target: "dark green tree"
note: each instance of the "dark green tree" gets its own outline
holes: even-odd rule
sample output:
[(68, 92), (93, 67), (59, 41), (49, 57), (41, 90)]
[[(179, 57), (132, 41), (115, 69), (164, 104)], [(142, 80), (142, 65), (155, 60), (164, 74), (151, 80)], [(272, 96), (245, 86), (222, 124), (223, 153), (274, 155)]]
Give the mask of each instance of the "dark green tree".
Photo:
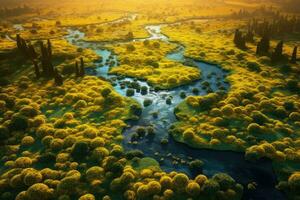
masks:
[(48, 57), (51, 61), (52, 58), (52, 45), (50, 39), (49, 40), (48, 38), (47, 43)]
[(268, 54), (270, 46), (270, 40), (268, 36), (266, 35), (264, 35), (261, 39), (257, 46), (256, 53), (258, 55), (264, 55)]
[(254, 35), (252, 31), (250, 30), (249, 29), (245, 37), (245, 38), (247, 42), (254, 42)]
[(80, 59), (80, 76), (83, 77), (85, 76), (85, 72), (84, 61), (82, 57)]
[(272, 62), (277, 62), (281, 60), (283, 56), (283, 41), (280, 41), (277, 45), (273, 53), (272, 54), (271, 58)]
[(296, 64), (297, 58), (297, 52), (298, 48), (299, 47), (295, 46), (292, 54), (291, 63)]
[(32, 44), (29, 44), (28, 47), (28, 55), (29, 57), (32, 61), (36, 59), (37, 58), (37, 54)]
[(39, 79), (41, 75), (40, 72), (38, 64), (36, 61), (33, 61), (35, 72), (36, 78)]
[(126, 35), (127, 40), (128, 38), (129, 40), (134, 38), (134, 36), (132, 32), (131, 31), (127, 33), (129, 34)]
[(59, 86), (63, 84), (63, 78), (59, 73), (57, 69), (54, 69), (54, 73), (55, 77), (54, 75), (55, 84)]
[(77, 60), (75, 63), (75, 73), (76, 77), (79, 77), (80, 75), (80, 71)]
[(40, 49), (41, 55), (40, 60), (41, 58), (41, 64), (43, 72), (43, 74), (45, 77), (48, 73), (49, 75), (49, 71), (47, 63), (47, 52), (45, 47), (44, 46), (43, 42), (41, 40), (40, 45)]
[(52, 59), (52, 52), (51, 43), (49, 39), (47, 48), (42, 41), (40, 42), (41, 56), (41, 60), (43, 72), (43, 75), (46, 77), (51, 77), (49, 78), (55, 77), (54, 66), (53, 68)]
[(234, 42), (237, 47), (242, 49), (246, 48), (246, 40), (241, 31), (240, 32), (238, 28), (235, 32), (234, 38)]
[(21, 47), (22, 44), (20, 43), (22, 43), (21, 40), (22, 39), (20, 35), (18, 33), (16, 36), (17, 46), (17, 47), (20, 51)]
[(16, 37), (17, 43), (17, 47), (20, 52), (26, 57), (24, 58), (28, 58), (28, 48), (25, 40), (24, 40), (18, 33)]

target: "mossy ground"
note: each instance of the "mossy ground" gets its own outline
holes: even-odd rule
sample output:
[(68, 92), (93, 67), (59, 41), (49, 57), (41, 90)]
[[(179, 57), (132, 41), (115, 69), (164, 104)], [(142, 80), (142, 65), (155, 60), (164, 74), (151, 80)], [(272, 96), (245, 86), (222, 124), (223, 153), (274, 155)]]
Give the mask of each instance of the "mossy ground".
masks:
[[(96, 42), (108, 42), (125, 41), (129, 41), (133, 39), (137, 39), (146, 38), (149, 36), (148, 32), (143, 28), (145, 24), (151, 22), (151, 21), (143, 19), (140, 19), (140, 17), (134, 15), (130, 17), (127, 17), (129, 18), (119, 22), (105, 24), (95, 25), (89, 27), (85, 30), (84, 30), (86, 34), (84, 39), (85, 41)], [(133, 19), (130, 18), (135, 18)]]
[[(226, 175), (220, 174), (210, 178), (200, 174), (194, 180), (179, 172), (165, 173), (152, 158), (139, 158), (129, 159), (120, 144), (122, 140), (122, 130), (127, 126), (126, 120), (138, 118), (133, 111), (141, 106), (131, 99), (119, 95), (108, 81), (90, 76), (79, 78), (74, 76), (74, 62), (83, 56), (87, 67), (95, 67), (94, 61), (101, 60), (91, 49), (79, 49), (62, 38), (67, 34), (66, 27), (76, 27), (86, 33), (85, 40), (98, 42), (144, 38), (149, 36), (143, 27), (147, 24), (180, 21), (184, 23), (164, 26), (163, 31), (173, 41), (183, 44), (186, 48), (185, 56), (217, 64), (230, 72), (227, 78), (231, 86), (227, 95), (212, 94), (202, 97), (188, 97), (177, 108), (175, 113), (179, 121), (170, 132), (175, 139), (195, 147), (245, 152), (246, 159), (257, 159), (261, 157), (267, 157), (273, 160), (275, 170), (280, 181), (278, 188), (288, 193), (290, 200), (297, 196), (299, 187), (300, 134), (299, 93), (287, 89), (287, 82), (299, 74), (299, 64), (280, 63), (272, 64), (268, 56), (261, 57), (255, 56), (255, 47), (259, 38), (255, 37), (255, 43), (247, 43), (247, 50), (241, 50), (235, 47), (233, 41), (233, 33), (236, 28), (245, 27), (246, 21), (228, 19), (227, 16), (241, 8), (254, 9), (260, 4), (256, 3), (247, 4), (243, 1), (218, 1), (210, 3), (203, 0), (179, 1), (160, 1), (156, 0), (137, 3), (133, 0), (102, 3), (91, 1), (84, 3), (77, 1), (57, 3), (32, 1), (32, 6), (37, 8), (39, 12), (10, 17), (1, 22), (0, 29), (1, 82), (0, 93), (0, 134), (1, 140), (0, 199), (36, 200), (43, 199), (95, 199), (95, 196), (105, 200), (116, 199), (242, 199), (242, 186)], [(147, 43), (139, 41), (126, 44), (105, 46), (118, 55), (120, 64), (116, 67), (111, 68), (110, 73), (144, 79), (154, 86), (164, 89), (175, 87), (200, 78), (201, 73), (198, 69), (164, 58), (169, 53), (176, 50), (176, 45), (154, 40)], [(53, 63), (64, 76), (64, 85), (56, 86), (52, 80), (44, 79), (36, 80), (31, 62), (25, 60), (23, 56), (17, 51), (15, 42), (7, 39), (6, 35), (13, 37), (18, 33), (34, 44), (39, 40), (51, 39), (53, 46)], [(113, 26), (105, 23), (119, 18), (136, 11), (140, 16), (134, 21)], [(284, 53), (290, 56), (293, 47), (299, 43), (299, 35), (295, 34), (286, 38)], [(16, 31), (12, 24), (24, 24), (25, 31)], [(271, 45), (273, 49), (278, 40), (273, 40)], [(208, 21), (187, 19), (192, 19), (210, 18)]]
[(146, 80), (152, 85), (162, 89), (166, 89), (175, 87), (192, 82), (200, 78), (200, 70), (195, 67), (186, 66), (183, 64), (166, 58), (167, 54), (173, 52), (171, 51), (176, 51), (177, 45), (168, 43), (158, 40), (152, 40), (145, 42), (134, 42), (129, 44), (125, 44), (109, 46), (119, 57), (120, 65), (115, 67), (111, 68), (110, 73), (134, 77)]
[[(175, 129), (171, 131), (177, 140), (198, 147), (226, 150), (245, 151), (247, 159), (256, 159), (262, 157), (270, 157), (274, 162), (275, 168), (281, 179), (283, 173), (285, 178), (279, 180), (285, 180), (294, 169), (299, 170), (296, 164), (299, 160), (298, 145), (300, 129), (299, 118), (295, 117), (299, 115), (299, 94), (286, 88), (287, 81), (299, 73), (299, 65), (286, 62), (273, 64), (269, 57), (255, 56), (256, 43), (247, 43), (247, 50), (241, 50), (235, 47), (232, 41), (234, 29), (242, 27), (245, 22), (228, 20), (224, 21), (209, 20), (205, 22), (186, 23), (182, 25), (170, 26), (163, 29), (164, 33), (175, 41), (187, 45), (186, 56), (217, 64), (230, 72), (227, 78), (231, 86), (227, 95), (221, 97), (210, 94), (203, 97), (189, 97), (177, 107), (176, 115), (179, 119)], [(293, 48), (299, 41), (292, 36), (284, 46), (284, 54), (290, 56)], [(278, 41), (273, 40), (271, 45), (273, 49)], [(210, 105), (204, 104), (208, 99), (212, 101)], [(287, 104), (293, 104), (292, 108), (288, 108)]]

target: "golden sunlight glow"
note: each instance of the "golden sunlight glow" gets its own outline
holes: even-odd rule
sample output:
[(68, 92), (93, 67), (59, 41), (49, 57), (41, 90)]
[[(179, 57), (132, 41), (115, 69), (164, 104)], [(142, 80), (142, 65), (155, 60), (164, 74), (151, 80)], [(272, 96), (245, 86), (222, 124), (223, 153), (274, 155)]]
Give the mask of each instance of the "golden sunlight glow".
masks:
[(300, 199), (300, 82), (300, 55), (298, 49), (300, 45), (300, 0), (46, 0), (0, 0), (0, 200), (124, 200), (286, 200)]

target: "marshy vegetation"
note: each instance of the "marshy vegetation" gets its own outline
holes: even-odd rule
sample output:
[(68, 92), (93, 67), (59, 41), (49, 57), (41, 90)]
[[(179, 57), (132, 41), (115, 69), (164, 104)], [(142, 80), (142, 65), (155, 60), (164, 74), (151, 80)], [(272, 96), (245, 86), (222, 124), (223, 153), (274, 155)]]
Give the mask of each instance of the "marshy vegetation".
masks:
[(284, 3), (270, 0), (249, 2), (242, 0), (226, 1), (182, 0), (168, 1), (153, 0), (145, 2), (133, 0), (108, 2), (104, 0), (98, 1), (67, 0), (63, 1), (51, 0), (46, 2), (21, 0), (23, 2), (3, 0), (0, 11), (0, 199), (34, 200), (71, 199), (89, 200), (142, 199), (198, 199), (222, 200), (231, 199), (298, 199), (300, 186), (300, 122), (299, 73), (300, 19), (296, 1), (288, 0)]

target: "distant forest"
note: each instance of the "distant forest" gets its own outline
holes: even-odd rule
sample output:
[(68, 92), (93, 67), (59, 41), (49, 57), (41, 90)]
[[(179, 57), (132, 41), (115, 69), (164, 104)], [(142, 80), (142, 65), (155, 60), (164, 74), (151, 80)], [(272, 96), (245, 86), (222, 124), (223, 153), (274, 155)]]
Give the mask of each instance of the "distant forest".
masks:
[(289, 0), (287, 3), (283, 4), (284, 7), (290, 11), (296, 12), (300, 12), (300, 1), (298, 0)]
[(22, 5), (24, 6), (20, 6), (11, 8), (1, 7), (0, 10), (0, 18), (7, 17), (11, 17), (25, 14), (34, 12), (34, 9), (31, 8), (26, 5)]
[(300, 12), (300, 0), (270, 0), (273, 2), (280, 4), (284, 10), (285, 9), (286, 11), (295, 12)]

